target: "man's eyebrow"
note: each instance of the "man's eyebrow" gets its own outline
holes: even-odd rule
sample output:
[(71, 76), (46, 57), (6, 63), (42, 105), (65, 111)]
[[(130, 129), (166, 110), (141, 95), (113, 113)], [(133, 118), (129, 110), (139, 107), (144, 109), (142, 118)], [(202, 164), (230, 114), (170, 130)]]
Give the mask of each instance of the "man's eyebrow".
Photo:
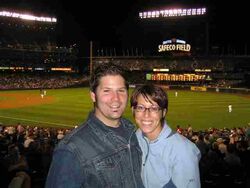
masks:
[(126, 89), (126, 90), (128, 89), (124, 86), (125, 87), (118, 88), (121, 89)]
[[(127, 89), (126, 86), (122, 86), (124, 87), (118, 87), (114, 89)], [(113, 89), (115, 88), (108, 86), (103, 86), (102, 89), (104, 88)]]

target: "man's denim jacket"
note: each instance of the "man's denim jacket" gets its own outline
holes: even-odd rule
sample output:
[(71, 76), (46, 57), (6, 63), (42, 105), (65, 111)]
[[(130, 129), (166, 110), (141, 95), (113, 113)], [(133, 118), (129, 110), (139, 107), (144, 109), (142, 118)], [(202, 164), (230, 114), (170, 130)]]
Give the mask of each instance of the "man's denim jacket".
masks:
[(46, 188), (64, 188), (83, 187), (100, 188), (104, 187), (135, 188), (143, 187), (140, 172), (141, 174), (141, 157), (142, 153), (135, 134), (135, 127), (127, 120), (121, 119), (121, 126), (123, 126), (128, 139), (123, 138), (116, 134), (102, 123), (101, 121), (97, 119), (93, 113), (90, 113), (88, 120), (84, 124), (67, 135), (64, 139), (60, 141), (54, 152), (53, 158), (48, 175), (46, 183)]

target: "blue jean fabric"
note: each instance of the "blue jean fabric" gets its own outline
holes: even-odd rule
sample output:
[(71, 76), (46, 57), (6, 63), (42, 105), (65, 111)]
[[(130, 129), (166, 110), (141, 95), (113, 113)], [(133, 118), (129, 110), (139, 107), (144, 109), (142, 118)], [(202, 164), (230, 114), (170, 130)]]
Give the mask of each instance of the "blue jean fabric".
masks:
[(134, 126), (127, 120), (121, 118), (121, 125), (125, 131), (126, 139), (118, 135), (113, 131), (108, 128), (91, 113), (86, 123), (74, 130), (61, 141), (60, 142), (54, 151), (52, 163), (49, 171), (46, 183), (46, 188), (54, 188), (58, 187), (62, 188), (66, 187), (70, 188), (77, 187), (84, 187), (99, 188), (103, 187), (136, 188), (141, 188), (143, 185), (140, 174), (141, 170), (141, 157), (142, 153), (137, 140), (134, 130)]

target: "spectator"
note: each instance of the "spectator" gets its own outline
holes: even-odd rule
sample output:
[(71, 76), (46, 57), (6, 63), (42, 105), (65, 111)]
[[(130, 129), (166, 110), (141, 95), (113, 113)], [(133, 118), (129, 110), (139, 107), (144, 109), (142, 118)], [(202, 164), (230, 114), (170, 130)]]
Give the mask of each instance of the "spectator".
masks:
[(141, 168), (141, 151), (135, 133), (135, 127), (128, 120), (121, 118), (127, 104), (128, 98), (128, 85), (124, 76), (124, 71), (119, 67), (109, 63), (103, 64), (96, 68), (92, 75), (90, 82), (91, 98), (94, 105), (94, 111), (91, 112), (86, 122), (81, 126), (75, 129), (61, 140), (56, 148), (46, 182), (46, 188), (67, 187), (115, 187), (124, 188), (143, 187), (140, 174)]
[(131, 97), (131, 104), (133, 115), (137, 124), (139, 127), (137, 134), (138, 140), (143, 152), (143, 156), (142, 177), (145, 188), (179, 187), (180, 188), (199, 188), (200, 186), (199, 164), (200, 154), (199, 150), (196, 145), (183, 136), (172, 131), (165, 121), (165, 117), (168, 109), (168, 100), (167, 95), (162, 88), (152, 85), (142, 85), (135, 89)]

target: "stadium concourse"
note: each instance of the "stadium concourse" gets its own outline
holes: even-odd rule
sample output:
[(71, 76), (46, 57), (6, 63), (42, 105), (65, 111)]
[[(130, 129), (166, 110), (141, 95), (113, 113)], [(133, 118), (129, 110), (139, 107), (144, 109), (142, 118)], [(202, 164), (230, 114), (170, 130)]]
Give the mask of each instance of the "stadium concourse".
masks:
[[(53, 151), (55, 147), (65, 135), (69, 133), (72, 129), (51, 128), (32, 127), (18, 124), (11, 126), (0, 125), (0, 171), (1, 177), (0, 181), (1, 187), (11, 187), (18, 182), (22, 184), (26, 188), (40, 188), (44, 187), (46, 178), (50, 164)], [(220, 129), (213, 128), (206, 130), (194, 132), (190, 124), (188, 128), (183, 128), (179, 125), (177, 132), (188, 138), (197, 145), (201, 152), (202, 156), (200, 163), (200, 167), (201, 183), (204, 188), (237, 187), (242, 188), (249, 187), (250, 169), (250, 126), (241, 128), (226, 129), (228, 128)]]

